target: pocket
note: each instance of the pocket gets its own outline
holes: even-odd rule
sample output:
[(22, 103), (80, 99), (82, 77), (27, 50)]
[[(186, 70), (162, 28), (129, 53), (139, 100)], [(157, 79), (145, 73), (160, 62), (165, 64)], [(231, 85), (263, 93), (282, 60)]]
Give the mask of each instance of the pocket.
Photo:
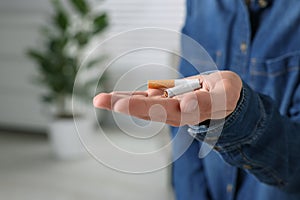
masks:
[(298, 84), (300, 76), (299, 74), (300, 66), (300, 51), (297, 51), (283, 55), (279, 57), (270, 59), (263, 60), (253, 59), (251, 61), (250, 69), (251, 79), (250, 84), (254, 90), (267, 95), (274, 99), (279, 105), (283, 103), (287, 104), (291, 97), (293, 92)]

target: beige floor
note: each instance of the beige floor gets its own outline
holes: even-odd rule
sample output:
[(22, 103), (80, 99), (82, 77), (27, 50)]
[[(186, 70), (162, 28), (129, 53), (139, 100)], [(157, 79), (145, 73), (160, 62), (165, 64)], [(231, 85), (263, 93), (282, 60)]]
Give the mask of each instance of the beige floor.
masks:
[[(7, 200), (90, 200), (173, 200), (169, 177), (170, 173), (168, 167), (152, 173), (136, 175), (118, 172), (102, 165), (89, 156), (79, 159), (66, 161), (58, 160), (53, 157), (47, 137), (39, 135), (0, 132), (0, 199)], [(116, 133), (111, 134), (118, 138)], [(136, 145), (133, 140), (132, 145)]]

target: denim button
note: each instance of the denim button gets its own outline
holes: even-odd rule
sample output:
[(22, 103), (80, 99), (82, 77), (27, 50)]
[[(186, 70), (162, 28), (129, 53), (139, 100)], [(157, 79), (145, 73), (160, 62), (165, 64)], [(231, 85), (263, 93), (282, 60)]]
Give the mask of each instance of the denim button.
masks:
[(268, 1), (264, 0), (259, 0), (258, 3), (261, 8), (263, 8), (267, 7), (268, 3)]
[(233, 189), (233, 185), (231, 184), (227, 184), (226, 191), (229, 193), (231, 193)]
[(253, 168), (249, 165), (245, 165), (247, 164), (243, 165), (243, 168), (246, 169), (251, 169)]
[(244, 42), (243, 41), (240, 45), (240, 49), (244, 54), (246, 52), (247, 48), (247, 44)]

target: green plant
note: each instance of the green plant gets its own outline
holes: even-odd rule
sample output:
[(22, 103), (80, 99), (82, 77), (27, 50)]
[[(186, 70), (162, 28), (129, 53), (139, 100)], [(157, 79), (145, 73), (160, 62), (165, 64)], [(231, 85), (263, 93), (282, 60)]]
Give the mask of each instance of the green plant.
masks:
[[(51, 0), (54, 9), (54, 13), (51, 17), (50, 24), (42, 27), (42, 35), (44, 39), (43, 47), (39, 48), (30, 48), (27, 53), (30, 58), (37, 62), (40, 75), (37, 80), (41, 83), (45, 85), (47, 89), (47, 93), (42, 96), (43, 101), (56, 104), (58, 113), (56, 114), (60, 117), (70, 116), (71, 113), (68, 112), (66, 108), (66, 101), (67, 97), (72, 95), (74, 82), (80, 65), (82, 55), (85, 49), (94, 37), (104, 31), (108, 24), (108, 19), (106, 13), (94, 13), (86, 0), (69, 0), (68, 2), (72, 9), (68, 9), (60, 0)], [(91, 83), (85, 83), (80, 90), (81, 97), (86, 97), (90, 95), (88, 87)], [(90, 68), (102, 60), (101, 58), (88, 61), (84, 67)]]

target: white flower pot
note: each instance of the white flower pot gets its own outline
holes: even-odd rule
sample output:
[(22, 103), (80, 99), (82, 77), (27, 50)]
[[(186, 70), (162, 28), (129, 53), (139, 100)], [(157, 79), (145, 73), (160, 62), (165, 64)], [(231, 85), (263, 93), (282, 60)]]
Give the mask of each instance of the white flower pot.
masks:
[[(57, 158), (65, 160), (72, 159), (76, 159), (85, 155), (87, 155), (83, 146), (79, 138), (75, 125), (74, 119), (70, 118), (72, 119), (56, 119), (52, 121), (49, 125), (49, 136), (54, 154)], [(80, 123), (80, 127), (85, 127), (86, 125), (86, 130), (89, 131), (91, 130), (89, 121), (87, 119), (83, 118), (81, 119), (76, 119), (76, 123)]]

